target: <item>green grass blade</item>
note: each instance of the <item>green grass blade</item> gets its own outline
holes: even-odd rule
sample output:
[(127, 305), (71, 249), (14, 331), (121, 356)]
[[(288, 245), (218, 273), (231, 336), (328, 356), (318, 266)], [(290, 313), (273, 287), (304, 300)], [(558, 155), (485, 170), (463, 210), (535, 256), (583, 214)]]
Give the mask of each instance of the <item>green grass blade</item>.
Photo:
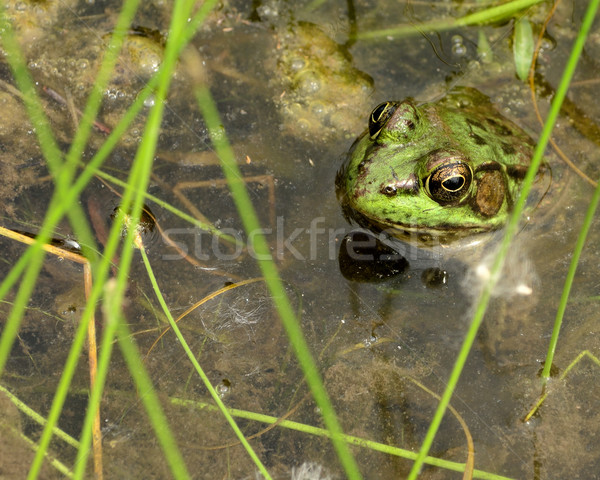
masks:
[(573, 252), (569, 270), (568, 270), (556, 315), (547, 355), (542, 373), (542, 378), (545, 384), (550, 377), (550, 372), (564, 315), (580, 257), (600, 199), (600, 182), (598, 182), (589, 205)]
[[(96, 154), (85, 166), (81, 174), (70, 188), (64, 187), (59, 190), (66, 192), (61, 202), (57, 202), (55, 206), (49, 209), (39, 233), (40, 243), (46, 242), (49, 238), (52, 230), (73, 204), (77, 207), (76, 199), (94, 175), (100, 176), (114, 183), (126, 187), (125, 183), (99, 170), (102, 164), (111, 153), (130, 124), (142, 108), (146, 99), (155, 89), (158, 82), (159, 72), (136, 97), (135, 101), (123, 116)], [(20, 258), (0, 285), (0, 299), (3, 299), (22, 273), (35, 252), (39, 253), (41, 249), (35, 245), (28, 248), (25, 254)], [(216, 2), (212, 1), (204, 4), (186, 26), (178, 51), (178, 55), (186, 43), (191, 39)], [(217, 230), (211, 225), (205, 225), (175, 208), (163, 203), (158, 199), (146, 193), (146, 197), (160, 204), (185, 220), (230, 242), (235, 242), (235, 240)], [(12, 34), (9, 24), (4, 30), (3, 39)], [(93, 243), (89, 243), (89, 252), (94, 253)], [(13, 42), (14, 48), (18, 50), (18, 45)], [(90, 260), (93, 264), (93, 256)]]
[[(33, 440), (28, 437), (19, 429), (11, 425), (6, 425), (8, 426), (4, 426), (3, 435), (8, 431), (13, 436), (23, 442), (27, 444), (32, 450), (37, 451), (39, 447), (35, 443)], [(69, 468), (55, 457), (47, 452), (46, 452), (45, 456), (48, 463), (50, 465), (59, 472), (66, 478), (72, 478), (72, 473)], [(7, 476), (2, 476), (5, 478)]]
[(67, 359), (63, 368), (63, 372), (60, 379), (54, 395), (53, 401), (47, 418), (47, 422), (39, 441), (39, 448), (30, 466), (28, 476), (28, 480), (34, 479), (38, 477), (48, 448), (53, 435), (53, 431), (57, 424), (66, 398), (68, 394), (72, 378), (76, 370), (87, 334), (87, 327), (92, 315), (96, 303), (92, 304), (88, 301), (80, 322), (73, 338)]
[(118, 285), (111, 283), (108, 287), (105, 303), (107, 310), (106, 317), (117, 324), (117, 334), (119, 346), (137, 387), (141, 399), (156, 435), (158, 441), (164, 453), (172, 473), (176, 479), (187, 479), (191, 478), (169, 427), (168, 421), (162, 410), (161, 405), (150, 378), (140, 359), (140, 354), (132, 340), (131, 333), (121, 315), (121, 294), (117, 291)]
[[(106, 257), (101, 263), (97, 276), (97, 281), (81, 321), (81, 324), (75, 336), (53, 403), (49, 416), (47, 427), (43, 433), (40, 443), (41, 447), (30, 471), (30, 478), (35, 478), (43, 459), (42, 454), (49, 444), (51, 436), (51, 431), (57, 421), (73, 375), (85, 337), (87, 322), (90, 318), (93, 306), (99, 297), (103, 282), (107, 276), (111, 258), (118, 244), (119, 232), (115, 229), (113, 241), (106, 249)], [(18, 307), (18, 302), (25, 304), (34, 285), (43, 257), (36, 255), (35, 245), (27, 251), (32, 262), (25, 276), (27, 288), (21, 288), (16, 300), (17, 308), (13, 308), (11, 319), (16, 317), (17, 321), (8, 322), (0, 344), (0, 363), (5, 361), (8, 356), (13, 341), (20, 324), (19, 320), (22, 315)], [(61, 217), (56, 208), (49, 208), (49, 215), (57, 222)], [(185, 20), (179, 20), (178, 30), (188, 32)], [(62, 209), (68, 208), (67, 202), (59, 203)], [(67, 188), (57, 188), (63, 192), (72, 192)], [(177, 60), (172, 58), (170, 63), (171, 69)], [(170, 79), (170, 70), (168, 74), (163, 74), (163, 78)], [(82, 190), (87, 181), (78, 183)], [(70, 195), (74, 202), (78, 192)], [(11, 280), (16, 279), (17, 275), (11, 275)], [(154, 125), (161, 124), (155, 120)], [(179, 44), (179, 50), (184, 47)], [(18, 264), (23, 266), (25, 261)], [(32, 265), (38, 267), (33, 270)], [(41, 236), (45, 231), (43, 227)], [(41, 249), (37, 247), (42, 256)], [(44, 224), (49, 225), (50, 221)], [(62, 176), (58, 178), (66, 178)]]
[(22, 53), (14, 32), (12, 25), (5, 15), (3, 5), (0, 3), (0, 28), (2, 45), (6, 53), (6, 57), (18, 87), (23, 95), (23, 101), (39, 142), (43, 154), (51, 171), (58, 174), (62, 165), (62, 153), (57, 144), (42, 106), (36, 92), (35, 84), (27, 68), (27, 61)]
[(375, 30), (358, 33), (357, 38), (362, 40), (373, 39), (379, 39), (383, 40), (391, 36), (397, 38), (401, 38), (416, 35), (423, 31), (445, 31), (461, 27), (473, 25), (479, 25), (504, 19), (509, 18), (522, 10), (544, 1), (545, 0), (515, 0), (503, 4), (485, 9), (459, 18), (448, 20), (434, 20), (416, 25), (411, 24), (379, 30)]
[(88, 456), (93, 435), (93, 428), (96, 414), (100, 406), (111, 359), (114, 338), (116, 337), (118, 321), (113, 321), (110, 315), (113, 307), (108, 296), (105, 296), (103, 300), (103, 311), (107, 313), (103, 318), (103, 332), (95, 384), (92, 386), (84, 420), (82, 430), (77, 456), (74, 466), (74, 478), (79, 479), (84, 478), (85, 474)]
[[(48, 421), (40, 439), (40, 444), (29, 470), (28, 479), (34, 479), (38, 477), (52, 436), (52, 432), (57, 422), (69, 389), (72, 377), (76, 368), (87, 331), (87, 324), (90, 320), (95, 303), (93, 295), (87, 305), (74, 339), (49, 412)], [(74, 200), (69, 204), (64, 201), (64, 195), (68, 192), (74, 171), (78, 163), (79, 153), (72, 149), (75, 155), (66, 166), (45, 154), (56, 183), (56, 189), (47, 214), (55, 211), (57, 203), (66, 208), (73, 228), (79, 238), (90, 244), (93, 238), (85, 216)], [(9, 35), (7, 40), (15, 42), (11, 47), (16, 60), (13, 69), (17, 82), (24, 94), (30, 117), (36, 126), (38, 122), (44, 134), (39, 137), (42, 150), (57, 148), (37, 96), (14, 37)], [(22, 315), (20, 311), (20, 298), (29, 297), (34, 286), (44, 257), (42, 252), (37, 253), (34, 244), (28, 269), (25, 275), (25, 279), (19, 290), (11, 316), (17, 317), (8, 335), (3, 334), (0, 344), (14, 341), (13, 332), (16, 336)], [(129, 24), (137, 6), (137, 0), (127, 0), (119, 17), (121, 22)], [(38, 245), (46, 241), (49, 236), (48, 222), (44, 222), (38, 240)], [(111, 64), (104, 59), (102, 71), (106, 81), (112, 69)], [(0, 345), (0, 367), (6, 353)], [(79, 146), (82, 152), (85, 142), (85, 132)], [(96, 108), (98, 108), (102, 97), (97, 97)], [(102, 85), (97, 85), (98, 91), (102, 92)], [(87, 119), (90, 127), (93, 119)], [(87, 121), (82, 121), (84, 128)], [(85, 252), (91, 254), (90, 249)]]
[(531, 164), (523, 181), (522, 190), (506, 227), (506, 231), (491, 270), (489, 280), (485, 282), (480, 296), (468, 331), (437, 409), (432, 420), (416, 460), (408, 476), (408, 480), (415, 480), (420, 472), (425, 458), (429, 451), (458, 381), (463, 368), (486, 310), (493, 289), (500, 273), (511, 242), (516, 232), (531, 187), (543, 158), (543, 154), (548, 143), (571, 79), (583, 48), (586, 38), (593, 21), (600, 0), (591, 0), (562, 77), (532, 159)]
[[(3, 5), (0, 4), (0, 28), (2, 44), (6, 53), (6, 57), (18, 86), (23, 94), (23, 99), (27, 111), (36, 133), (42, 152), (55, 179), (62, 164), (62, 154), (57, 145), (42, 107), (35, 92), (35, 87), (32, 79), (28, 72), (25, 59), (21, 52), (11, 24), (5, 16)], [(4, 369), (13, 343), (16, 337), (26, 306), (34, 287), (44, 259), (44, 253), (40, 245), (50, 238), (51, 232), (45, 231), (40, 233), (40, 238), (31, 247), (32, 252), (29, 256), (29, 261), (18, 262), (20, 269), (26, 270), (20, 287), (5, 325), (0, 342), (0, 376)], [(4, 295), (8, 292), (10, 282), (16, 281), (18, 275), (14, 274), (5, 279), (1, 288)], [(57, 181), (57, 187), (51, 206), (57, 198), (67, 185), (62, 185)], [(81, 208), (75, 207), (71, 213), (75, 216), (82, 215)]]
[[(38, 97), (35, 84), (27, 68), (27, 63), (21, 51), (11, 24), (6, 17), (2, 8), (2, 14), (0, 18), (0, 30), (2, 37), (2, 43), (7, 54), (7, 59), (10, 66), (16, 83), (23, 95), (23, 100), (30, 120), (34, 128), (42, 152), (55, 183), (55, 190), (50, 205), (50, 209), (62, 200), (65, 193), (69, 190), (71, 177), (67, 174), (70, 170), (67, 165), (62, 159), (63, 155), (58, 146), (51, 129), (50, 124)], [(72, 225), (79, 238), (88, 242), (93, 242), (90, 228), (81, 206), (76, 203), (71, 203), (67, 211)], [(43, 230), (39, 233), (42, 237), (42, 243), (48, 240), (50, 233)]]
[(120, 186), (124, 189), (129, 188), (133, 188), (135, 192), (141, 191), (145, 200), (149, 200), (153, 202), (182, 219), (204, 231), (208, 232), (224, 241), (241, 248), (243, 247), (236, 238), (228, 234), (224, 233), (212, 224), (202, 222), (192, 216), (173, 206), (167, 202), (147, 192), (142, 191), (136, 187), (132, 187), (130, 183), (121, 180), (109, 174), (102, 171), (96, 170), (96, 174), (97, 176), (106, 180), (114, 185)]
[[(4, 393), (21, 412), (24, 415), (35, 422), (41, 425), (45, 425), (47, 420), (23, 402), (2, 385), (0, 385), (0, 391)], [(80, 444), (77, 440), (59, 428), (54, 428), (53, 431), (54, 435), (66, 443), (76, 448), (78, 448)]]
[(92, 131), (92, 127), (100, 108), (104, 96), (104, 92), (111, 78), (112, 72), (117, 61), (124, 41), (138, 7), (140, 0), (125, 0), (107, 46), (103, 53), (102, 63), (95, 77), (92, 90), (87, 100), (85, 109), (79, 123), (66, 158), (65, 167), (61, 173), (71, 182), (73, 176), (79, 165), (79, 161)]
[(221, 413), (226, 419), (251, 458), (266, 480), (270, 480), (272, 478), (231, 415), (225, 405), (212, 385), (208, 377), (203, 370), (170, 312), (162, 294), (148, 258), (143, 248), (140, 251), (150, 280), (158, 300), (167, 318), (172, 329), (193, 366), (206, 387)]
[[(322, 437), (331, 438), (331, 432), (325, 429), (290, 420), (278, 418), (273, 416), (238, 409), (230, 408), (229, 411), (233, 416), (267, 424), (277, 424), (278, 427), (290, 429), (318, 437)], [(343, 438), (348, 443), (360, 447), (406, 459), (413, 460), (417, 457), (417, 453), (412, 451), (370, 440), (350, 435), (343, 434)], [(465, 463), (460, 463), (429, 456), (425, 460), (426, 464), (458, 472), (463, 472), (465, 467)], [(171, 404), (178, 405), (187, 407), (191, 406), (200, 409), (216, 410), (216, 407), (204, 402), (197, 402), (189, 399), (185, 399), (170, 397)], [(514, 480), (510, 478), (481, 470), (474, 470), (473, 474), (473, 478), (489, 480)]]
[(203, 84), (198, 84), (195, 91), (198, 104), (208, 129), (212, 141), (220, 161), (232, 195), (248, 236), (253, 240), (252, 247), (280, 317), (315, 400), (321, 411), (326, 427), (331, 433), (332, 442), (348, 478), (353, 479), (361, 478), (359, 469), (342, 436), (342, 430), (316, 365), (289, 300), (275, 264), (272, 259), (269, 247), (264, 236), (258, 232), (262, 231), (243, 179), (236, 162), (234, 154), (224, 133), (218, 111), (209, 90)]
[[(129, 179), (121, 200), (121, 207), (109, 236), (107, 246), (118, 243), (119, 231), (124, 219), (125, 214), (130, 214), (133, 219), (139, 218), (143, 205), (145, 192), (149, 181), (166, 98), (173, 72), (177, 64), (179, 52), (183, 49), (187, 22), (194, 4), (194, 0), (182, 0), (176, 2), (173, 9), (169, 37), (161, 69), (158, 76), (154, 105), (150, 111), (142, 140), (133, 162)], [(118, 333), (119, 344), (127, 363), (129, 369), (139, 391), (144, 393), (142, 400), (173, 475), (177, 478), (189, 478), (183, 459), (171, 432), (149, 377), (144, 367), (136, 347), (131, 341), (127, 325), (121, 320), (122, 316), (121, 306), (123, 301), (128, 279), (128, 275), (134, 251), (134, 228), (130, 228), (124, 241), (118, 275), (111, 293), (111, 318), (119, 318)], [(204, 3), (201, 10), (208, 12), (216, 2)], [(91, 406), (92, 410), (98, 408), (95, 397)], [(107, 360), (102, 367), (108, 368)]]

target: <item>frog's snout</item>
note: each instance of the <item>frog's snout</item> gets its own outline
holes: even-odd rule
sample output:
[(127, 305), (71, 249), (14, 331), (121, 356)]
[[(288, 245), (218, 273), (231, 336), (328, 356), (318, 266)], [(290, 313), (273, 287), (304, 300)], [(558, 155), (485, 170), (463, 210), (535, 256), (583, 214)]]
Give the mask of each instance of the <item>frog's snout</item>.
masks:
[(419, 182), (415, 174), (411, 173), (407, 178), (400, 179), (394, 174), (391, 182), (382, 184), (379, 191), (384, 195), (388, 197), (393, 197), (400, 193), (405, 194), (414, 195), (418, 193), (419, 189)]

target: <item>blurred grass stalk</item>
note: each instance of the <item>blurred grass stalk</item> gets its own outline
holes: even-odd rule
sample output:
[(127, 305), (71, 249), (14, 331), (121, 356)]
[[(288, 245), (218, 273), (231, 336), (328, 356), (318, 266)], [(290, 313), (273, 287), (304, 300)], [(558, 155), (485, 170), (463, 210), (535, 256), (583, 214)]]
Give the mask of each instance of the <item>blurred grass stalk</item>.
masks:
[(338, 457), (349, 479), (360, 479), (361, 475), (357, 464), (343, 438), (343, 433), (332, 404), (295, 314), (270, 251), (269, 246), (263, 234), (254, 208), (245, 186), (245, 182), (236, 162), (235, 156), (224, 131), (216, 105), (208, 88), (201, 63), (191, 51), (186, 59), (192, 72), (197, 75), (195, 89), (196, 99), (203, 116), (216, 152), (219, 158), (233, 198), (243, 223), (248, 238), (252, 240), (252, 248), (278, 313), (313, 396), (320, 411)]
[[(456, 386), (482, 321), (493, 290), (500, 274), (512, 240), (517, 230), (526, 202), (527, 198), (540, 165), (563, 101), (565, 97), (572, 77), (594, 19), (600, 0), (591, 0), (589, 4), (554, 98), (532, 159), (531, 164), (523, 181), (522, 190), (506, 227), (506, 231), (487, 280), (484, 284), (468, 331), (448, 381), (447, 385), (423, 442), (417, 458), (408, 476), (408, 480), (415, 480), (419, 474), (429, 451)], [(555, 325), (555, 331), (552, 336), (557, 338), (560, 325)], [(551, 358), (547, 362), (548, 372), (551, 364)], [(564, 289), (569, 289), (567, 284)], [(582, 233), (586, 231), (585, 226)]]
[[(102, 65), (67, 159), (66, 168), (47, 119), (41, 106), (11, 25), (1, 11), (2, 43), (17, 84), (22, 92), (29, 116), (35, 128), (41, 148), (55, 182), (55, 191), (37, 240), (16, 263), (0, 286), (0, 299), (4, 297), (25, 270), (24, 275), (0, 342), (0, 374), (4, 368), (19, 328), (23, 313), (35, 285), (44, 257), (41, 245), (48, 241), (55, 226), (66, 212), (82, 244), (93, 245), (92, 236), (85, 217), (77, 205), (78, 195), (95, 172), (88, 168), (85, 182), (77, 182), (79, 189), (76, 194), (72, 194), (71, 183), (101, 101), (103, 92), (138, 4), (138, 0), (125, 0), (111, 42), (112, 49), (106, 49)], [(123, 196), (123, 211), (129, 211), (138, 218), (151, 169), (156, 140), (162, 117), (162, 111), (172, 72), (176, 65), (179, 53), (195, 32), (190, 30), (188, 22), (194, 4), (194, 0), (184, 0), (175, 2), (170, 37), (156, 87), (157, 102), (149, 117), (145, 134), (132, 166), (129, 182)], [(71, 347), (52, 405), (36, 456), (30, 467), (28, 478), (37, 478), (55, 426), (63, 406), (83, 345), (88, 322), (108, 276), (110, 261), (119, 245), (120, 225), (115, 221), (105, 248), (105, 256), (98, 262), (93, 262), (95, 283)], [(175, 478), (189, 478), (182, 457), (173, 441), (159, 403), (144, 402)], [(121, 306), (133, 249), (133, 236), (129, 235), (124, 244), (116, 287), (112, 288), (111, 303), (111, 319), (122, 322)], [(143, 367), (139, 354), (130, 355), (129, 339), (119, 335), (124, 356), (133, 360), (128, 363), (139, 391), (147, 391), (148, 386), (138, 374)], [(204, 3), (190, 23), (197, 27), (215, 4), (215, 0)], [(109, 365), (106, 360), (98, 374), (105, 377)], [(86, 253), (94, 258), (93, 249), (86, 248)], [(79, 475), (85, 473), (85, 461)], [(89, 413), (94, 411), (95, 405), (90, 405)], [(91, 434), (91, 430), (84, 430), (83, 435)], [(101, 396), (101, 384), (97, 396)], [(129, 121), (136, 115), (131, 114)]]
[(267, 480), (271, 480), (272, 478), (248, 441), (214, 388), (209, 379), (197, 360), (172, 315), (161, 291), (142, 243), (139, 250), (155, 293), (172, 329), (189, 359), (217, 406), (219, 411), (225, 418), (255, 464), (263, 476)]
[[(34, 84), (27, 69), (25, 60), (21, 52), (11, 25), (2, 10), (1, 14), (2, 30), (2, 43), (16, 82), (23, 95), (24, 102), (30, 119), (35, 129), (41, 149), (55, 183), (55, 190), (46, 215), (47, 220), (60, 204), (64, 205), (74, 230), (86, 245), (93, 244), (91, 232), (81, 208), (75, 201), (65, 206), (64, 196), (69, 190), (77, 163), (62, 162), (62, 153), (58, 147), (47, 118), (37, 96)], [(3, 371), (24, 314), (25, 309), (36, 283), (44, 258), (42, 246), (50, 237), (53, 226), (44, 221), (37, 240), (18, 261), (0, 287), (1, 297), (5, 296), (21, 274), (26, 269), (13, 306), (5, 325), (0, 343), (0, 373)], [(56, 391), (51, 410), (35, 456), (30, 468), (28, 478), (37, 478), (55, 426), (67, 393), (84, 341), (88, 323), (93, 313), (93, 308), (88, 307), (83, 315), (72, 344), (59, 386)], [(124, 6), (118, 21), (127, 26), (133, 17), (137, 5), (134, 1)], [(106, 79), (112, 68), (110, 62), (116, 61), (116, 55), (106, 55), (100, 73), (106, 72)], [(91, 128), (91, 120), (82, 120), (82, 125)], [(90, 260), (94, 261), (93, 249), (87, 248)], [(122, 42), (123, 35), (112, 40), (113, 44)], [(87, 108), (88, 115), (95, 114), (92, 108)], [(80, 138), (87, 137), (84, 133)], [(98, 89), (104, 88), (99, 84)]]
[(545, 385), (550, 378), (550, 374), (557, 345), (559, 335), (570, 294), (571, 289), (577, 268), (586, 239), (597, 209), (598, 204), (600, 200), (600, 181), (598, 181), (591, 200), (585, 215), (572, 256), (570, 265), (568, 270), (556, 315), (548, 351), (541, 376), (544, 384)]
[[(190, 37), (185, 35), (188, 20), (192, 15), (194, 0), (181, 0), (175, 2), (172, 13), (169, 38), (165, 48), (164, 57), (158, 76), (154, 105), (150, 110), (144, 133), (133, 162), (127, 187), (124, 191), (121, 200), (121, 207), (113, 225), (106, 245), (105, 260), (113, 257), (110, 253), (119, 244), (120, 230), (126, 214), (133, 219), (139, 219), (143, 208), (144, 198), (152, 168), (157, 139), (159, 135), (165, 103), (172, 76), (178, 62), (179, 54)], [(174, 478), (191, 478), (153, 387), (153, 383), (145, 369), (124, 318), (122, 308), (131, 262), (136, 245), (136, 228), (129, 228), (123, 245), (116, 283), (111, 288), (110, 303), (106, 305), (105, 317), (107, 321), (118, 322), (113, 332), (117, 334), (119, 345), (138, 389), (141, 393), (143, 403)], [(82, 437), (82, 445), (89, 443), (93, 412), (98, 410), (102, 394), (103, 385), (99, 382), (94, 387), (85, 421), (86, 428)], [(110, 351), (101, 353), (99, 377), (104, 381), (110, 362)], [(88, 450), (79, 449), (77, 478), (82, 478), (85, 472), (85, 458)], [(210, 11), (216, 2), (210, 1), (204, 3), (199, 12), (205, 17)], [(105, 335), (103, 345), (112, 340)]]
[[(238, 409), (229, 408), (230, 415), (237, 417), (271, 425), (276, 424), (280, 428), (284, 428), (319, 437), (331, 437), (330, 431), (322, 428), (272, 416)], [(411, 460), (416, 459), (417, 453), (406, 449), (351, 435), (343, 434), (344, 440), (349, 444), (362, 448), (366, 448), (389, 455)], [(466, 464), (428, 456), (425, 461), (428, 465), (456, 472), (463, 472)], [(170, 396), (170, 403), (184, 407), (193, 407), (200, 410), (206, 409), (214, 412), (218, 408), (208, 403)], [(473, 478), (489, 480), (515, 480), (515, 479), (476, 469), (473, 472)]]
[[(73, 341), (52, 405), (36, 456), (30, 467), (29, 478), (37, 478), (65, 400), (82, 350), (89, 320), (108, 278), (110, 262), (120, 242), (120, 225), (126, 212), (137, 219), (142, 207), (170, 78), (179, 54), (216, 1), (205, 2), (199, 13), (194, 16), (193, 29), (187, 23), (194, 0), (177, 1), (173, 11), (173, 20), (161, 70), (128, 112), (79, 178), (74, 177), (102, 99), (102, 95), (139, 0), (125, 0), (111, 43), (110, 55), (106, 55), (71, 148), (64, 163), (30, 76), (10, 24), (2, 14), (2, 44), (7, 52), (16, 81), (23, 94), (30, 118), (38, 133), (38, 140), (55, 181), (55, 194), (50, 204), (36, 243), (27, 249), (0, 286), (0, 299), (5, 296), (25, 270), (24, 276), (0, 342), (0, 374), (5, 365), (43, 262), (44, 252), (40, 247), (50, 239), (52, 231), (64, 215), (68, 213), (73, 228), (80, 238), (94, 260), (95, 245), (86, 218), (77, 203), (80, 194), (94, 174), (103, 174), (98, 169), (110, 153), (143, 103), (144, 98), (155, 91), (156, 103), (150, 114), (142, 141), (132, 165), (130, 177), (125, 187), (119, 215), (112, 228), (101, 259), (94, 263), (94, 286)], [(92, 431), (93, 414), (99, 407), (112, 349), (108, 347), (115, 333), (138, 389), (143, 395), (144, 404), (175, 478), (190, 478), (184, 462), (168, 427), (168, 423), (125, 324), (121, 306), (134, 247), (132, 228), (124, 241), (117, 279), (110, 282), (103, 306), (107, 327), (104, 332), (98, 372), (98, 380), (92, 391), (82, 433), (82, 440), (76, 463), (75, 479), (84, 477)], [(349, 478), (360, 478), (359, 470), (340, 435), (341, 430), (306, 344), (298, 348), (301, 364), (312, 366), (307, 373), (309, 385), (317, 392), (317, 404), (321, 407), (332, 438)], [(279, 308), (288, 308), (288, 314), (283, 313), (282, 318), (294, 317), (291, 306), (280, 297), (286, 293), (279, 281), (279, 295), (275, 298)], [(302, 334), (297, 322), (292, 342), (297, 347)], [(273, 263), (269, 276), (279, 278)]]

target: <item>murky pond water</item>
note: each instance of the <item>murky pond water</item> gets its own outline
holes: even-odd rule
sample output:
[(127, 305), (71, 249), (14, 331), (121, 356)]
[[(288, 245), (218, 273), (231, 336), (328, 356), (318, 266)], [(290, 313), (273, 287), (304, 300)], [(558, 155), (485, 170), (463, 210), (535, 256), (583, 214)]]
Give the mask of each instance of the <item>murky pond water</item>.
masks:
[[(214, 96), (280, 272), (345, 433), (407, 450), (418, 451), (464, 338), (481, 283), (474, 271), (495, 252), (493, 240), (479, 249), (431, 257), (411, 247), (393, 274), (370, 276), (339, 254), (354, 226), (348, 224), (336, 199), (334, 179), (348, 149), (366, 127), (371, 110), (382, 101), (412, 97), (422, 102), (436, 98), (456, 85), (474, 86), (490, 97), (495, 107), (537, 138), (539, 130), (527, 87), (514, 76), (511, 45), (512, 22), (433, 33), (419, 26), (425, 22), (463, 15), (476, 6), (417, 2), (269, 2), (223, 2), (191, 42), (205, 67)], [(475, 469), (510, 478), (598, 478), (600, 405), (596, 389), (600, 368), (584, 357), (563, 380), (552, 380), (542, 410), (527, 424), (521, 421), (542, 393), (539, 377), (574, 244), (594, 188), (571, 172), (549, 151), (553, 185), (518, 235), (451, 404), (462, 417), (475, 444)], [(182, 60), (173, 79), (149, 190), (151, 194), (237, 238), (240, 246), (217, 240), (154, 202), (147, 202), (165, 234), (153, 237), (148, 253), (167, 304), (175, 318), (208, 295), (231, 284), (261, 276), (230, 195), (193, 96), (188, 64)], [(210, 298), (178, 322), (189, 344), (227, 406), (317, 426), (323, 425), (265, 285), (258, 279)], [(126, 317), (193, 478), (256, 478), (256, 468), (225, 421), (209, 407), (211, 399), (172, 332), (160, 336), (167, 326), (140, 258), (135, 257), (127, 296)], [(23, 48), (57, 138), (65, 150), (73, 136), (75, 109), (83, 109), (116, 15), (105, 4), (70, 1), (9, 5), (21, 30)], [(81, 267), (48, 255), (2, 378), (2, 385), (43, 416), (49, 409), (85, 301)], [(6, 65), (2, 64), (1, 151), (3, 226), (35, 234), (53, 191), (34, 137)], [(101, 408), (106, 478), (170, 478), (170, 473), (126, 364), (116, 347)], [(87, 156), (94, 153), (161, 62), (171, 2), (148, 2), (141, 7), (110, 85)], [(341, 478), (345, 477), (329, 440), (289, 428), (240, 419), (239, 424), (273, 478)], [(597, 20), (554, 135), (565, 154), (595, 179), (600, 171), (597, 89), (599, 37)], [(560, 373), (584, 350), (599, 354), (598, 229), (595, 221), (576, 277), (554, 363)], [(585, 9), (581, 2), (564, 2), (549, 24), (539, 61), (540, 109), (546, 112)], [(23, 477), (31, 460), (14, 431), (38, 437), (39, 427), (7, 406), (2, 415), (3, 428), (13, 427), (13, 442), (3, 441), (0, 464), (16, 478)], [(352, 449), (365, 479), (404, 478), (413, 462), (358, 445)], [(58, 425), (72, 436), (79, 437), (88, 395), (87, 359), (83, 356)], [(81, 196), (99, 241), (120, 198), (96, 178)], [(435, 457), (464, 464), (467, 454), (465, 432), (457, 418), (448, 411), (430, 453)], [(151, 99), (102, 169), (125, 180), (151, 104)], [(2, 279), (25, 247), (2, 237)], [(66, 465), (72, 465), (77, 451), (57, 440), (51, 450)], [(427, 466), (420, 478), (463, 478), (446, 468)], [(391, 33), (371, 39), (367, 33), (399, 25), (412, 26), (409, 34)], [(492, 47), (492, 56), (478, 61), (477, 45), (485, 35)], [(545, 5), (528, 13), (538, 29), (547, 12)], [(13, 293), (1, 307), (2, 326), (10, 310)], [(64, 238), (73, 234), (65, 220), (56, 235)], [(63, 476), (46, 464), (43, 478)], [(520, 282), (527, 288), (517, 295), (512, 287)]]

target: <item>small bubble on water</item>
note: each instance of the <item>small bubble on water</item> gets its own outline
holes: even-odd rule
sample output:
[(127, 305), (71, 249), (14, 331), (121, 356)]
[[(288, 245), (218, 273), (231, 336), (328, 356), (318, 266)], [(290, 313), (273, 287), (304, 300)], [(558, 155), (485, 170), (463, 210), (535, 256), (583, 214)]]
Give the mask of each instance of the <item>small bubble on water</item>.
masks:
[(231, 384), (229, 380), (227, 379), (223, 379), (221, 383), (217, 385), (215, 389), (220, 397), (222, 398), (229, 393), (231, 388)]
[(143, 103), (144, 107), (149, 108), (153, 107), (155, 104), (155, 97), (151, 95), (145, 99)]
[(105, 97), (109, 100), (113, 101), (117, 98), (116, 93), (116, 92), (111, 89), (109, 89), (105, 91)]
[(487, 281), (490, 277), (491, 276), (490, 272), (488, 268), (485, 264), (481, 264), (476, 267), (476, 273), (478, 277), (482, 280)]
[(363, 342), (364, 346), (368, 348), (372, 346), (377, 340), (376, 337), (372, 336), (371, 337), (364, 339)]
[(321, 89), (321, 80), (318, 75), (313, 72), (308, 71), (302, 74), (298, 80), (298, 89), (301, 93), (305, 95), (309, 95), (313, 94), (317, 92)]
[(292, 71), (299, 71), (305, 67), (306, 63), (304, 59), (300, 57), (297, 57), (292, 59), (290, 63), (290, 67)]
[(532, 294), (533, 290), (530, 286), (523, 283), (520, 284), (516, 286), (515, 292), (520, 295), (524, 296), (528, 296)]
[(462, 36), (458, 35), (454, 35), (452, 38), (452, 53), (454, 56), (461, 57), (465, 56), (467, 53), (467, 49), (463, 42), (463, 40)]

